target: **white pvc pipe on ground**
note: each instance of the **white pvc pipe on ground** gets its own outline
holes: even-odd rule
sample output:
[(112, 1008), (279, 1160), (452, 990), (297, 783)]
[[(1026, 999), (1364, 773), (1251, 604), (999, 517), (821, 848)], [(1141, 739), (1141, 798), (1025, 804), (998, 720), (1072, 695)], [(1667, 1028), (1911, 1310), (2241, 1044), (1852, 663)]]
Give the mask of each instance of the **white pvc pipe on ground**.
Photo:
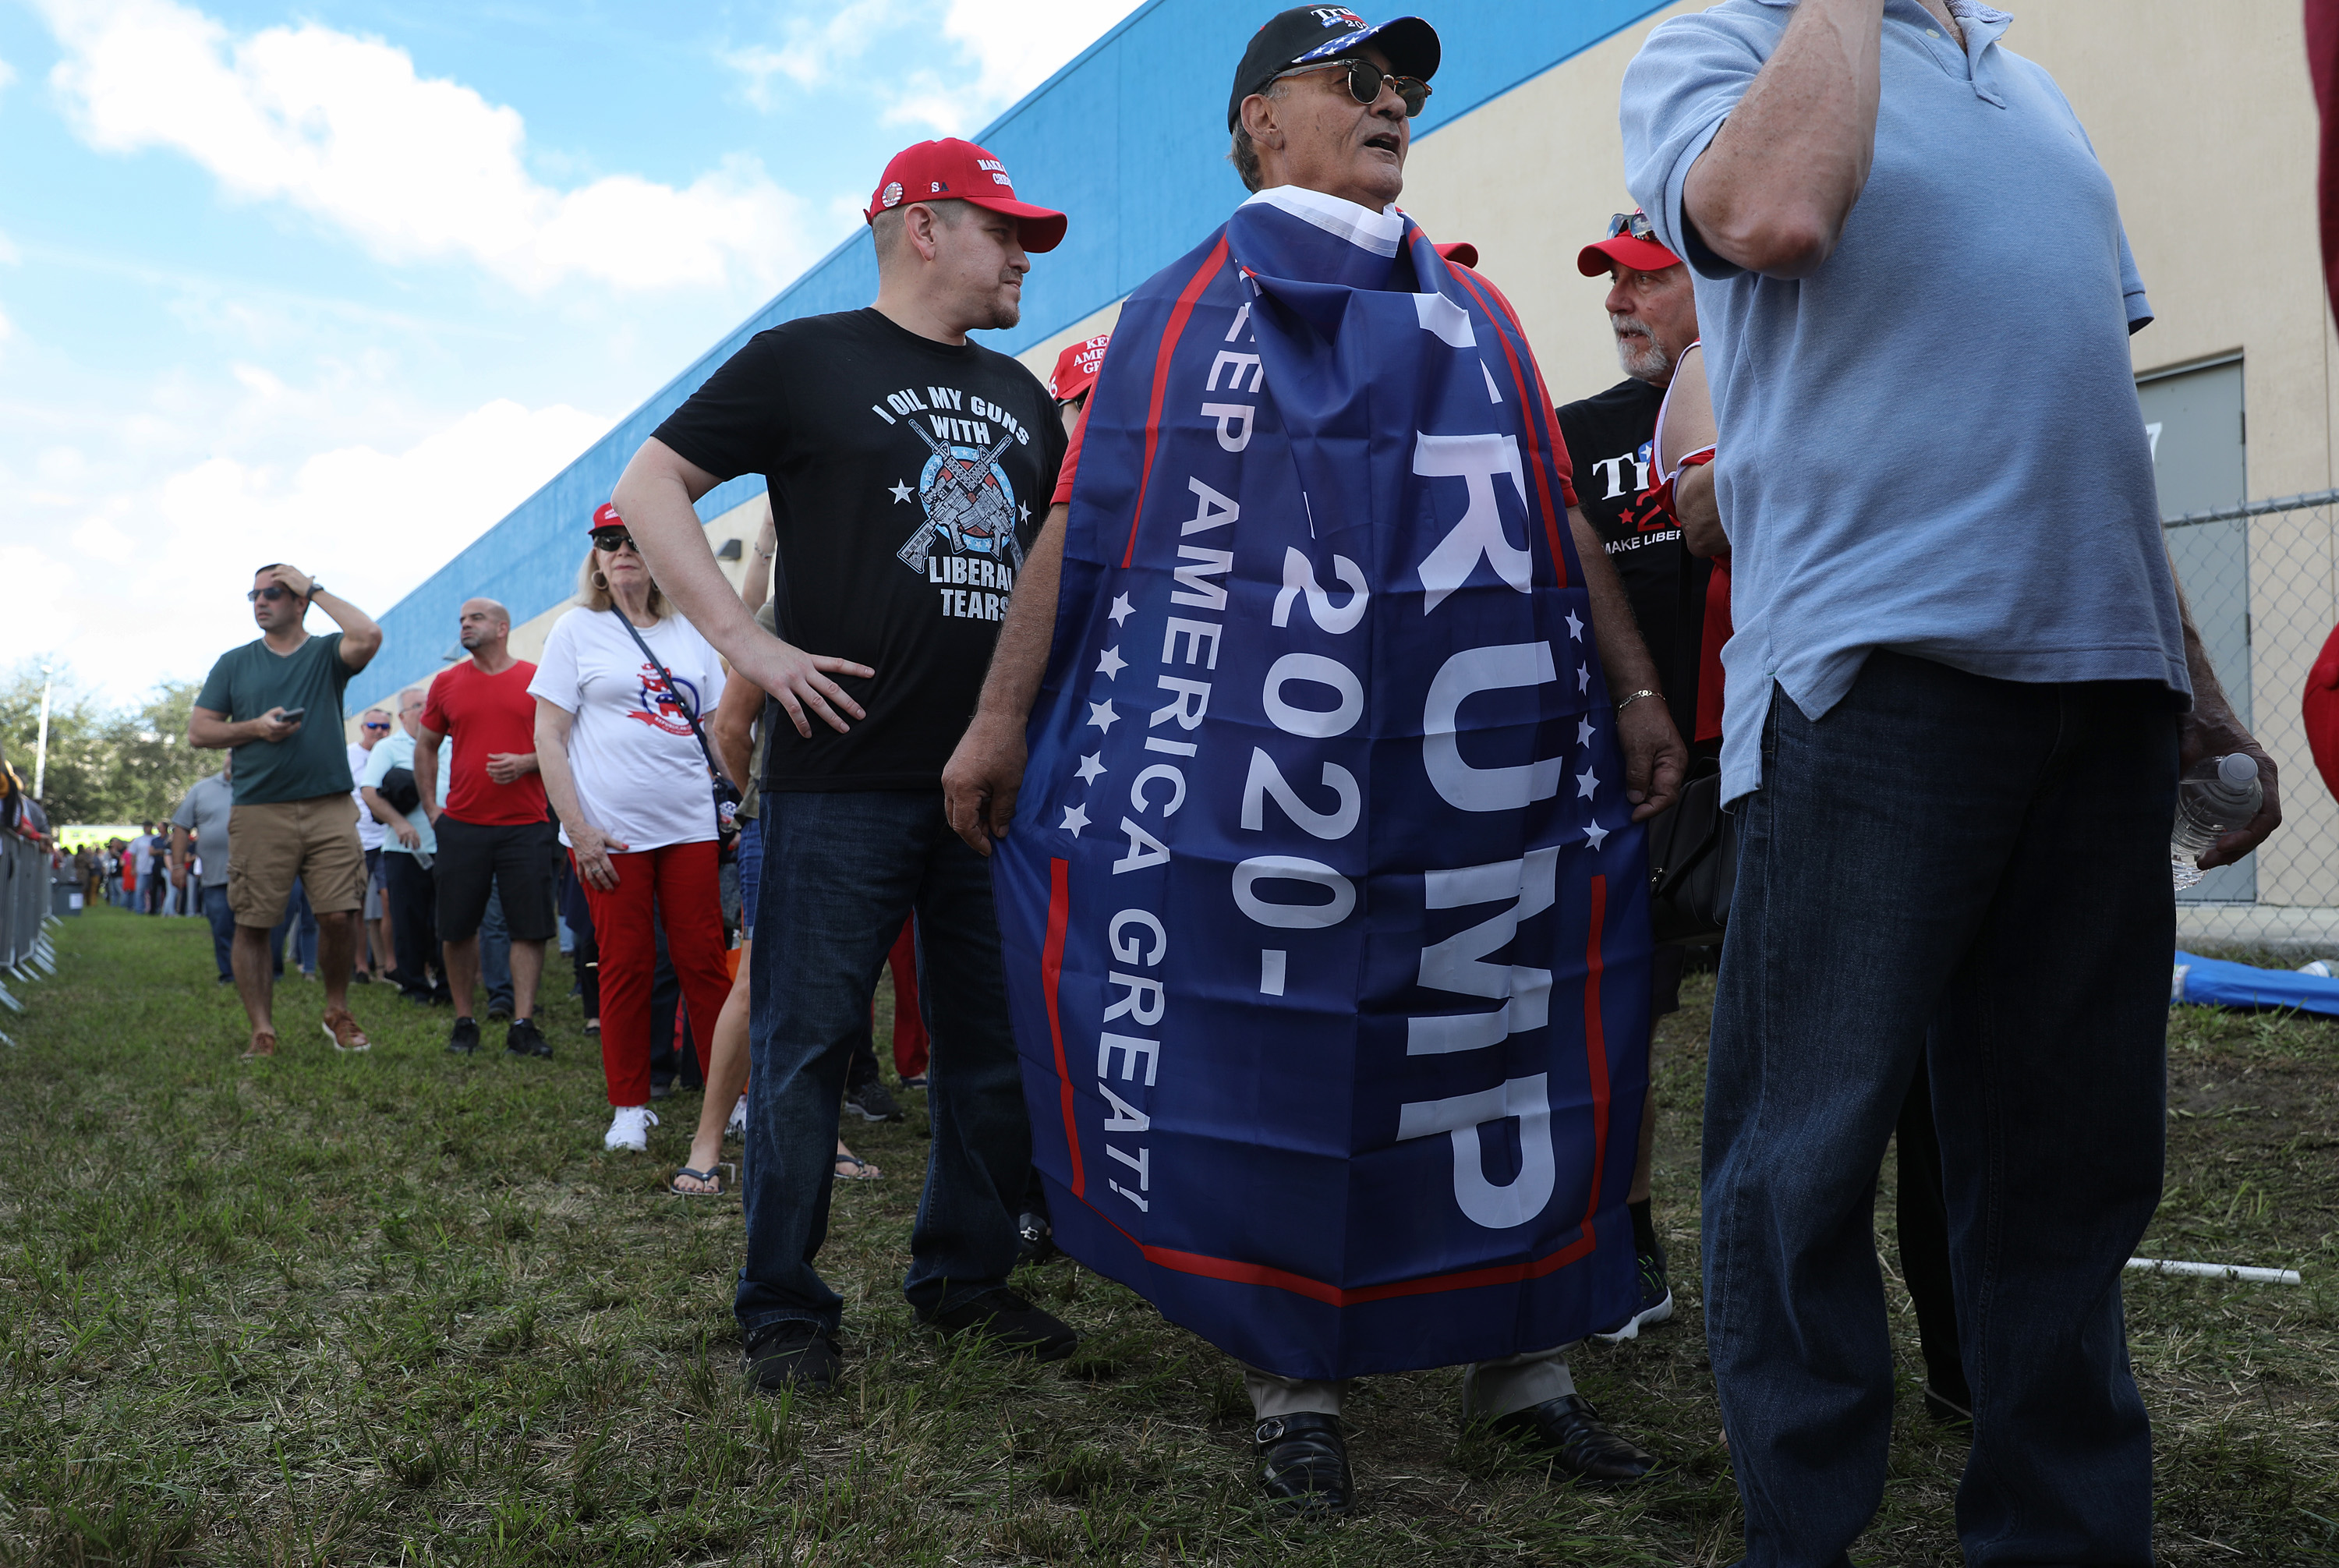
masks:
[(2133, 1257), (2126, 1265), (2129, 1271), (2221, 1278), (2246, 1282), (2299, 1285), (2303, 1283), (2300, 1273), (2289, 1269)]

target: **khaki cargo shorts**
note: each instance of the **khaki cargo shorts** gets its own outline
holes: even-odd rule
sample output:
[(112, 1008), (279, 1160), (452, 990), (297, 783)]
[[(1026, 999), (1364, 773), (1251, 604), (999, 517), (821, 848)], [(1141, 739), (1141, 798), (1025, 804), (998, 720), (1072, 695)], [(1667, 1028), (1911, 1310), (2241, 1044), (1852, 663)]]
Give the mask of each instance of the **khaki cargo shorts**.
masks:
[(357, 831), (357, 804), (349, 794), (343, 793), (291, 802), (238, 804), (232, 806), (229, 828), (230, 863), (227, 901), (238, 926), (271, 928), (282, 920), (295, 879), (303, 882), (311, 910), (319, 915), (360, 910), (367, 871)]

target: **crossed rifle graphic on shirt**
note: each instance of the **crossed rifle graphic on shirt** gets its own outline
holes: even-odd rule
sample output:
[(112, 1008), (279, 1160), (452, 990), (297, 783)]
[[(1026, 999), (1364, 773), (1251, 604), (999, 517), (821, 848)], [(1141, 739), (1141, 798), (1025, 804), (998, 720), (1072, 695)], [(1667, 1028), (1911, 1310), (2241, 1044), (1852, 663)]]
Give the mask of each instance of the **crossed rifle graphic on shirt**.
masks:
[[(1014, 439), (1012, 433), (1002, 438), (991, 450), (972, 463), (955, 457), (951, 449), (913, 419), (905, 422), (943, 462), (942, 475), (959, 493), (950, 499), (962, 510), (972, 510), (980, 499), (989, 468)], [(945, 531), (944, 526), (931, 514), (897, 553), (897, 557), (921, 574), (926, 573), (935, 537)], [(1011, 516), (1002, 530), (1009, 563), (1018, 573), (1022, 567), (1022, 553)]]

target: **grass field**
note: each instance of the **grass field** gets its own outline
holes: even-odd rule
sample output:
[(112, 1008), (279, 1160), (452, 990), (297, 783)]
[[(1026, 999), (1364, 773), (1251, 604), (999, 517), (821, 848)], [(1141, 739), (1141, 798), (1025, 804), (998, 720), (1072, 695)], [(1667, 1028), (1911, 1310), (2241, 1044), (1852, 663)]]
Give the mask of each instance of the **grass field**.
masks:
[[(742, 1393), (729, 1295), (739, 1248), (737, 1204), (666, 1197), (696, 1103), (666, 1101), (647, 1157), (605, 1154), (598, 1057), (570, 998), (548, 1009), (552, 1062), (506, 1060), (496, 1026), (475, 1060), (442, 1054), (446, 1020), (360, 988), (353, 1003), (376, 1049), (339, 1058), (316, 1028), (317, 991), (294, 980), (279, 993), (280, 1057), (248, 1065), (233, 997), (212, 983), (206, 929), (100, 909), (65, 925), (57, 979), (27, 988), (34, 1011), (1, 1020), (0, 1095), (16, 1152), (0, 1169), (0, 1561), (31, 1563), (1087, 1563), (1710, 1564), (1733, 1561), (1738, 1516), (1696, 1313), (1696, 1141), (1710, 980), (1662, 1032), (1658, 1206), (1684, 1311), (1633, 1346), (1578, 1351), (1577, 1379), (1610, 1420), (1665, 1460), (1662, 1476), (1624, 1493), (1574, 1490), (1496, 1443), (1457, 1430), (1455, 1373), (1374, 1378), (1350, 1410), (1360, 1504), (1344, 1522), (1298, 1528), (1264, 1515), (1247, 1480), (1248, 1413), (1234, 1365), (1115, 1286), (1059, 1260), (1022, 1282), (1091, 1336), (1074, 1360), (1039, 1369), (944, 1350), (916, 1329), (898, 1293), (925, 1134), (921, 1095), (907, 1123), (848, 1135), (886, 1178), (841, 1188), (824, 1269), (847, 1299), (847, 1380), (836, 1395), (784, 1403)], [(2186, 1009), (2173, 1015), (2169, 1187), (2147, 1253), (2304, 1267), (2306, 1288), (2136, 1278), (2127, 1291), (2135, 1359), (2157, 1428), (2160, 1551), (2171, 1564), (2339, 1561), (2339, 1026)], [(1886, 1509), (1856, 1553), (1864, 1564), (1955, 1563), (1951, 1499), (1963, 1451), (1916, 1410), (1914, 1321), (1894, 1287), (1903, 1393)]]

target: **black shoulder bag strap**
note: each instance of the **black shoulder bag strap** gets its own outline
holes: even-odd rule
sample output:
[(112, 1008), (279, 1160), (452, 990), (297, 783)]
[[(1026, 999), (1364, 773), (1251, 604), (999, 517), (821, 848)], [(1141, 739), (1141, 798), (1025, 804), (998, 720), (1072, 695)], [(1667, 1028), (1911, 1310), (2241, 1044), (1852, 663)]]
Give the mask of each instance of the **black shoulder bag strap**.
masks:
[(739, 831), (732, 812), (743, 797), (716, 761), (694, 708), (662, 662), (658, 660), (622, 607), (613, 607), (613, 611), (650, 665), (656, 669), (683, 712), (709, 769), (720, 836), (727, 840)]

